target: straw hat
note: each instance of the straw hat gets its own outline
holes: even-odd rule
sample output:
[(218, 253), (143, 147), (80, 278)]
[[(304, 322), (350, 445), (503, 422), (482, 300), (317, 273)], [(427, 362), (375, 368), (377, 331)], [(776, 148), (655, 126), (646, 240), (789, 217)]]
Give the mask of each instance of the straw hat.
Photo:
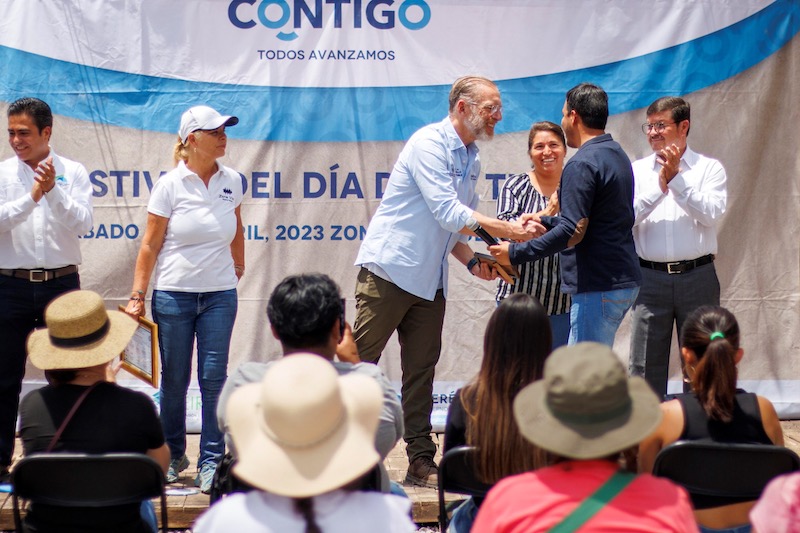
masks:
[(332, 364), (317, 355), (301, 353), (284, 357), (270, 366), (261, 382), (240, 387), (231, 395), (227, 408), (227, 420), (238, 456), (233, 473), (247, 483), (275, 494), (298, 498), (319, 495), (341, 487), (363, 475), (380, 461), (373, 442), (383, 401), (380, 386), (372, 377), (356, 374), (339, 376)]
[(662, 417), (658, 399), (645, 380), (639, 377), (628, 378), (626, 371), (619, 359), (608, 346), (593, 342), (583, 342), (557, 349), (546, 359), (543, 379), (530, 384), (520, 391), (514, 401), (514, 415), (523, 436), (535, 445), (563, 457), (578, 459), (601, 458), (634, 446), (655, 430)]
[(121, 353), (129, 342), (138, 326), (137, 321), (120, 311), (107, 311), (101, 296), (93, 291), (83, 290), (76, 290), (64, 294), (56, 298), (46, 307), (44, 315), (46, 327), (32, 331), (27, 340), (27, 351), (32, 364), (38, 368), (44, 370), (87, 368), (109, 362)]

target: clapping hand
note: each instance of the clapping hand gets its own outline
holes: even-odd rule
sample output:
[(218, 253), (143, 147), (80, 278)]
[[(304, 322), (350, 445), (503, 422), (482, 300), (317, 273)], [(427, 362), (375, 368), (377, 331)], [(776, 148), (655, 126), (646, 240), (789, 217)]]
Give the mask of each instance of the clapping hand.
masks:
[(681, 151), (674, 143), (656, 152), (656, 161), (661, 167), (659, 174), (659, 184), (663, 193), (668, 193), (668, 183), (677, 175), (680, 170)]

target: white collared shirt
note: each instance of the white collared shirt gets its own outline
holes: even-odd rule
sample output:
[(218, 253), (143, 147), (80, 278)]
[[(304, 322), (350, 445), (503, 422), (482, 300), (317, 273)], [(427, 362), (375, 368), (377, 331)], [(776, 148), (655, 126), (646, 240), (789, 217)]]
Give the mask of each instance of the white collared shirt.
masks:
[(235, 210), (243, 201), (243, 188), (241, 176), (233, 169), (220, 165), (218, 171), (211, 177), (208, 186), (181, 161), (176, 168), (159, 178), (153, 187), (148, 205), (148, 212), (169, 219), (165, 239), (156, 260), (154, 288), (160, 290), (187, 292), (210, 292), (234, 289), (237, 283), (230, 246), (236, 234), (237, 226)]
[(659, 185), (658, 176), (661, 166), (656, 162), (654, 154), (636, 161), (632, 165), (635, 177), (634, 188), (634, 203), (635, 219), (633, 233), (637, 254), (643, 259), (656, 262), (668, 262), (694, 259), (717, 252), (717, 226), (726, 209), (727, 198), (726, 185), (726, 173), (720, 162), (694, 152), (687, 146), (680, 162), (680, 172), (669, 182), (667, 194), (662, 192)]
[(81, 263), (80, 238), (92, 229), (92, 189), (87, 171), (81, 164), (59, 156), (51, 150), (47, 157), (52, 157), (56, 175), (56, 185), (36, 203), (30, 195), (34, 184), (34, 172), (27, 164), (15, 156), (0, 163), (0, 269), (53, 269)]

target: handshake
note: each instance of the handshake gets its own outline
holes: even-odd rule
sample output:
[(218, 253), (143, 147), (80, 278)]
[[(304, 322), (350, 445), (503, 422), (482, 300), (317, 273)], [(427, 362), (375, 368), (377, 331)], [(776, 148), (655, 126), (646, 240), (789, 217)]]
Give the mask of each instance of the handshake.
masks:
[[(527, 213), (522, 215), (519, 219), (512, 221), (505, 221), (502, 229), (503, 233), (502, 237), (515, 242), (524, 242), (543, 235), (547, 230), (541, 223), (539, 214), (531, 213)], [(470, 229), (486, 243), (493, 259), (502, 266), (510, 266), (510, 262), (508, 253), (509, 245), (509, 241), (499, 241), (486, 231), (476, 222), (470, 225)]]
[(517, 242), (524, 242), (542, 235), (547, 231), (540, 221), (539, 215), (534, 213), (526, 213), (515, 221), (508, 222), (512, 227), (510, 239)]

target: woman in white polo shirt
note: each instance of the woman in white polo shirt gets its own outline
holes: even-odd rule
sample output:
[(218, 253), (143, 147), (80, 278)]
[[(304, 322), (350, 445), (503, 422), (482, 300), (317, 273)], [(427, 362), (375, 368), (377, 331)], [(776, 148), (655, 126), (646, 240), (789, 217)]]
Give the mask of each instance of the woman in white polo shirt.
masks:
[(158, 180), (151, 191), (146, 229), (137, 259), (131, 298), (126, 310), (130, 315), (143, 316), (145, 295), (154, 269), (155, 275), (151, 308), (158, 330), (161, 359), (160, 414), (171, 457), (167, 480), (174, 483), (190, 463), (186, 455), (186, 396), (191, 375), (193, 344), (197, 339), (198, 373), (202, 402), (202, 424), (198, 473), (194, 484), (209, 493), (216, 466), (224, 451), (223, 435), (217, 426), (215, 415), (218, 397), (226, 377), (230, 340), (237, 309), (236, 285), (244, 270), (244, 240), (240, 210), (243, 194), (242, 178), (236, 171), (218, 163), (217, 159), (225, 155), (227, 139), (224, 128), (238, 123), (238, 117), (224, 116), (208, 106), (196, 106), (183, 113), (174, 155), (177, 166)]

